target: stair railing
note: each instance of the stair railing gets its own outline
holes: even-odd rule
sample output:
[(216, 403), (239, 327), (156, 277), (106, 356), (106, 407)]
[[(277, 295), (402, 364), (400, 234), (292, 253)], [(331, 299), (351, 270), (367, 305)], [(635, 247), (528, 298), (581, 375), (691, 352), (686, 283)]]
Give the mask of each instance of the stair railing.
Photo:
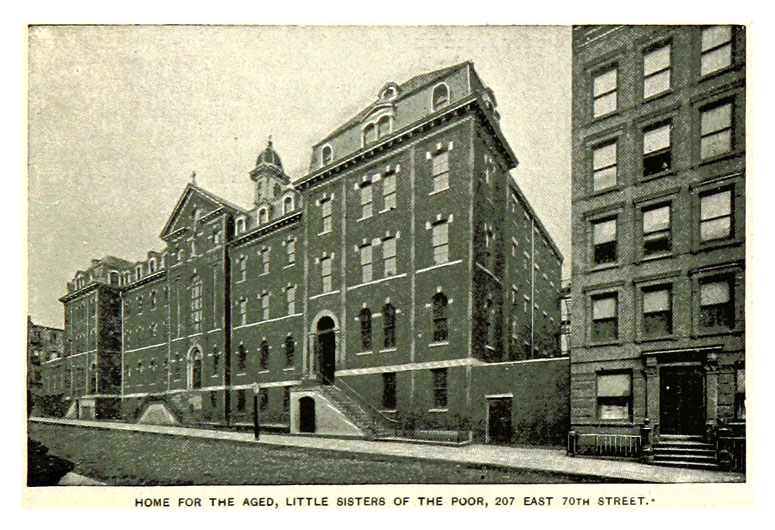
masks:
[(377, 428), (379, 425), (377, 418), (384, 420), (389, 427), (393, 429), (394, 433), (398, 435), (400, 428), (400, 422), (397, 420), (389, 417), (373, 405), (364, 397), (349, 385), (340, 379), (335, 382), (324, 375), (322, 375), (322, 379), (329, 384), (343, 391), (346, 389), (350, 395), (359, 405), (364, 406), (373, 413), (372, 420), (373, 428)]

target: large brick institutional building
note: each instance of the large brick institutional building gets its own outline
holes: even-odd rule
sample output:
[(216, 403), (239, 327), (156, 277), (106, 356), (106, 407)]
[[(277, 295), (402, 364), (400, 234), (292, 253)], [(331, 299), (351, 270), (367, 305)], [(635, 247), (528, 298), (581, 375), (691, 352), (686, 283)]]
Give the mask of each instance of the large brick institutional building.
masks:
[(745, 58), (744, 28), (728, 26), (580, 26), (573, 29), (573, 187), (572, 191), (573, 253), (571, 376), (571, 420), (577, 451), (628, 455), (647, 448), (658, 462), (713, 466), (722, 437), (731, 446), (725, 457), (744, 461), (744, 447), (738, 443), (744, 434), (745, 404)]
[(386, 83), (370, 105), (313, 147), (309, 174), (291, 179), (270, 140), (249, 174), (255, 185), (254, 208), (237, 207), (192, 183), (185, 188), (160, 235), (166, 246), (140, 263), (105, 256), (74, 276), (64, 297), (66, 338), (64, 357), (44, 364), (54, 383), (43, 385), (68, 401), (70, 416), (239, 426), (252, 422), (254, 384), (262, 424), (292, 431), (367, 436), (433, 431), (491, 441), (563, 440), (567, 427), (568, 360), (559, 356), (561, 254), (510, 175), (518, 160), (500, 131), (496, 99), (468, 62), (412, 78), (403, 84)]

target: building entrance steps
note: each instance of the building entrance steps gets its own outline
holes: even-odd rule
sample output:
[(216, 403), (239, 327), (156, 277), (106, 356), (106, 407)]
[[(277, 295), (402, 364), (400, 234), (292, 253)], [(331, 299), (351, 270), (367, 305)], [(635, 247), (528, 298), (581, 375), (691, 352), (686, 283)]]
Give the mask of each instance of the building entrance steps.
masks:
[(456, 447), (397, 442), (272, 434), (262, 434), (260, 441), (255, 441), (253, 434), (175, 426), (142, 425), (113, 422), (32, 417), (29, 421), (33, 422), (162, 434), (246, 443), (253, 443), (301, 449), (328, 450), (343, 453), (382, 455), (389, 457), (451, 462), (475, 465), (488, 465), (516, 469), (544, 471), (584, 477), (603, 477), (614, 480), (654, 483), (686, 483), (745, 482), (745, 475), (741, 473), (710, 470), (655, 466), (635, 462), (566, 456), (564, 449), (537, 447), (514, 447), (474, 444)]

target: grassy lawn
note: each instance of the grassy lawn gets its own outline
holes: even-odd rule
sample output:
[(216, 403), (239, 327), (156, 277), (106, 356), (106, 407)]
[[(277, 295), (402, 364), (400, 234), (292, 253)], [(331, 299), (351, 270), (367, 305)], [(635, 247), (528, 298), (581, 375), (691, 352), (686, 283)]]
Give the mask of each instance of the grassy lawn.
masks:
[(75, 462), (74, 472), (114, 485), (213, 485), (433, 483), (443, 484), (566, 483), (579, 482), (579, 478), (552, 473), (510, 470), (495, 467), (421, 461), (415, 460), (258, 445), (219, 440), (193, 439), (176, 436), (30, 423), (30, 437), (49, 447), (49, 453)]

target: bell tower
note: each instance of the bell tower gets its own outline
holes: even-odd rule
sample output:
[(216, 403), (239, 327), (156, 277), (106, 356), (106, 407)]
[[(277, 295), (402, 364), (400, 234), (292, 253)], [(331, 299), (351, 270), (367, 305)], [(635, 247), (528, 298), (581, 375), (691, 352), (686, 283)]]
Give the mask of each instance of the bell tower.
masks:
[(262, 203), (271, 203), (278, 199), (284, 187), (290, 184), (290, 179), (284, 172), (281, 160), (279, 156), (273, 148), (270, 135), (267, 146), (259, 155), (257, 159), (255, 168), (250, 173), (250, 177), (255, 183), (255, 191), (254, 202), (256, 206)]

